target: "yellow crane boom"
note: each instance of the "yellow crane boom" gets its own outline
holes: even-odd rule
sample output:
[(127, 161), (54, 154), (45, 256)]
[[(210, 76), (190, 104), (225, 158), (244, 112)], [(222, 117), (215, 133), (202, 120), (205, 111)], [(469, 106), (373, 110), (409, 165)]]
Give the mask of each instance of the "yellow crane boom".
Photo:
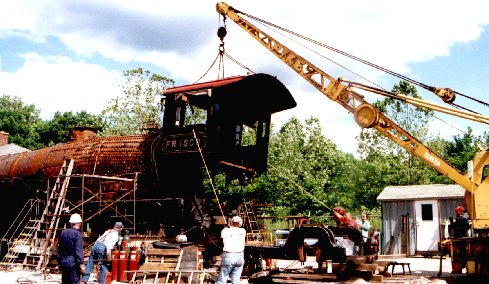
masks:
[[(429, 165), (467, 190), (465, 196), (467, 208), (472, 220), (473, 229), (489, 229), (489, 181), (485, 172), (489, 173), (489, 152), (485, 151), (477, 154), (474, 160), (474, 171), (472, 179), (465, 175), (445, 160), (391, 120), (371, 104), (364, 100), (362, 95), (354, 91), (355, 87), (375, 92), (372, 88), (362, 87), (358, 84), (334, 78), (246, 20), (239, 15), (239, 11), (223, 2), (218, 2), (215, 7), (218, 13), (229, 18), (265, 47), (323, 94), (340, 105), (353, 114), (357, 123), (364, 128), (373, 127), (405, 149), (425, 162)], [(489, 118), (477, 115), (473, 119), (470, 113), (457, 114), (458, 110), (452, 109), (446, 112), (430, 103), (419, 101), (413, 104), (429, 108), (481, 122), (489, 124)], [(402, 97), (406, 102), (413, 103), (412, 98), (406, 96)]]

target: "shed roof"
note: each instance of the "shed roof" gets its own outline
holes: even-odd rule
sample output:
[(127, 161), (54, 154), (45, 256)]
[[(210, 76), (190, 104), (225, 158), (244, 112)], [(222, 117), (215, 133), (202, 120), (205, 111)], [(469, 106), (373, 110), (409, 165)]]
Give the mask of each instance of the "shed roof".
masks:
[(458, 185), (432, 184), (428, 185), (422, 185), (400, 186), (389, 186), (384, 188), (377, 198), (378, 201), (414, 200), (427, 199), (443, 199), (460, 198), (464, 198), (465, 189)]
[(9, 155), (25, 152), (30, 151), (29, 149), (13, 144), (8, 144), (0, 146), (0, 156)]

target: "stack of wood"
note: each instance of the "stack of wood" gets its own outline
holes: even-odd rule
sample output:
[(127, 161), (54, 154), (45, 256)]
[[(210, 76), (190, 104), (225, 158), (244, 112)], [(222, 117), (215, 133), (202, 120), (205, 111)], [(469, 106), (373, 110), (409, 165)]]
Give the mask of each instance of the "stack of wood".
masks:
[(147, 250), (145, 262), (133, 276), (131, 283), (204, 283), (206, 273), (202, 269), (202, 254), (196, 246), (189, 246), (181, 248), (151, 248)]

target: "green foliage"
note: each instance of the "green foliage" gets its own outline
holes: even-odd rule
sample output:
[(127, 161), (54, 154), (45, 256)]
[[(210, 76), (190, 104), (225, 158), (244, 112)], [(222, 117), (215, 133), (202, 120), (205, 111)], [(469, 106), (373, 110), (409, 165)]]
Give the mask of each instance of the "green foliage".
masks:
[(191, 106), (186, 109), (185, 120), (185, 125), (205, 124), (207, 120), (207, 111), (204, 109), (199, 108)]
[(41, 122), (39, 115), (41, 110), (36, 109), (34, 105), (27, 105), (23, 103), (19, 97), (4, 95), (0, 96), (0, 130), (4, 131), (9, 133), (9, 143), (13, 143), (32, 150), (44, 147), (39, 141), (40, 138), (36, 130), (36, 129)]
[(174, 81), (167, 77), (157, 74), (151, 72), (142, 68), (127, 70), (122, 74), (127, 78), (123, 87), (124, 96), (112, 99), (106, 109), (102, 111), (105, 123), (109, 126), (100, 134), (105, 135), (124, 135), (141, 133), (142, 128), (150, 127), (148, 128), (161, 127), (162, 109), (160, 100), (163, 90), (173, 85)]
[[(438, 136), (435, 136), (430, 139), (426, 144), (430, 149), (437, 153), (446, 160), (449, 161), (449, 159), (447, 159), (446, 149), (450, 141), (449, 141)], [(444, 175), (441, 174), (437, 172), (435, 172), (435, 173), (431, 175), (430, 182), (428, 183), (435, 184), (449, 184), (453, 183), (453, 181)], [(434, 172), (434, 171), (431, 167), (430, 169), (429, 167), (430, 171)], [(428, 167), (427, 165), (424, 166)], [(458, 169), (461, 170), (462, 172), (462, 169)]]
[(288, 214), (305, 214), (320, 215), (328, 213), (337, 202), (345, 206), (353, 206), (354, 201), (350, 197), (351, 183), (343, 182), (352, 170), (355, 164), (353, 157), (342, 152), (327, 138), (322, 134), (322, 130), (317, 118), (311, 118), (305, 121), (305, 126), (296, 118), (292, 118), (285, 123), (277, 133), (272, 135), (269, 150), (269, 172), (254, 180), (255, 190), (267, 202), (272, 203), (280, 208), (289, 208)]
[[(391, 98), (387, 98), (372, 104), (403, 129), (422, 142), (428, 140), (428, 124), (431, 120), (433, 115), (433, 111), (427, 109), (419, 108), (405, 102)], [(373, 159), (389, 155), (405, 156), (403, 160), (407, 160), (411, 159), (406, 151), (391, 140), (379, 132), (373, 129), (363, 129), (359, 139), (359, 151), (362, 157), (368, 159)], [(393, 87), (392, 92), (416, 98), (421, 98), (414, 86), (405, 81), (401, 81)]]
[[(248, 185), (241, 185), (236, 182), (226, 183), (224, 175), (217, 175), (213, 180), (214, 187), (222, 203), (228, 206), (234, 205), (244, 199), (254, 198), (260, 203), (274, 204), (268, 213), (274, 216), (283, 216), (300, 214), (305, 215), (322, 215), (329, 214), (332, 207), (339, 203), (346, 207), (355, 207), (351, 192), (355, 189), (354, 183), (344, 181), (352, 178), (351, 174), (355, 172), (356, 162), (353, 156), (343, 153), (328, 139), (324, 136), (318, 119), (312, 118), (306, 120), (304, 125), (296, 118), (292, 118), (283, 125), (278, 132), (271, 135), (269, 151), (269, 171), (256, 177)], [(210, 191), (210, 182), (206, 181), (206, 186)]]
[(447, 141), (444, 151), (444, 158), (450, 163), (457, 168), (462, 172), (467, 172), (467, 161), (472, 160), (477, 150), (476, 143), (477, 139), (472, 135), (472, 130), (469, 126), (467, 133), (463, 134), (462, 136), (456, 135), (453, 137), (453, 141)]
[[(373, 129), (363, 129), (359, 137), (359, 151), (362, 157), (361, 168), (363, 173), (359, 181), (358, 199), (361, 196), (366, 197), (367, 205), (371, 208), (377, 204), (374, 198), (388, 185), (399, 185), (422, 184), (432, 183), (433, 179), (439, 182), (446, 182), (446, 179), (440, 178), (440, 174), (418, 158), (399, 146), (393, 141), (384, 136), (379, 132)], [(433, 115), (433, 111), (416, 107), (401, 101), (389, 98), (373, 104), (391, 119), (398, 125), (423, 143), (427, 144), (430, 140), (428, 133), (428, 125)], [(407, 82), (401, 80), (400, 83), (394, 86), (392, 91), (417, 98), (420, 98), (415, 87)], [(441, 140), (439, 139), (438, 144), (441, 148)]]
[[(269, 170), (244, 185), (236, 181), (228, 182), (225, 176), (220, 174), (213, 177), (212, 184), (207, 178), (207, 173), (203, 173), (204, 183), (209, 195), (217, 196), (225, 207), (234, 208), (245, 199), (255, 199), (259, 203), (273, 204), (267, 214), (274, 216), (303, 215), (314, 216), (315, 220), (329, 221), (331, 208), (338, 204), (359, 217), (362, 211), (369, 214), (373, 228), (380, 228), (380, 209), (376, 198), (386, 186), (437, 183), (450, 183), (451, 181), (373, 129), (363, 129), (358, 139), (361, 158), (357, 159), (339, 150), (324, 134), (317, 118), (310, 118), (303, 122), (296, 118), (291, 118), (276, 132), (272, 131), (269, 146)], [(36, 149), (68, 141), (72, 129), (77, 126), (86, 126), (101, 130), (104, 135), (122, 135), (140, 133), (141, 126), (151, 122), (159, 126), (162, 116), (159, 98), (165, 88), (173, 85), (173, 80), (140, 68), (125, 71), (124, 97), (113, 99), (99, 117), (83, 111), (75, 114), (71, 112), (56, 112), (52, 120), (42, 121), (34, 105), (26, 105), (19, 98), (3, 95), (0, 99), (0, 130), (10, 132), (10, 142), (32, 149)], [(390, 118), (461, 171), (466, 171), (467, 161), (473, 158), (478, 139), (489, 142), (489, 134), (485, 133), (481, 138), (474, 137), (471, 128), (463, 136), (455, 136), (449, 141), (436, 136), (431, 138), (428, 134), (428, 125), (433, 113), (389, 98), (374, 104)], [(185, 123), (202, 123), (207, 115), (204, 110), (188, 108)], [(406, 82), (402, 81), (393, 88), (394, 92), (419, 97), (415, 87)], [(246, 126), (243, 135), (243, 145), (254, 145), (254, 129)], [(216, 203), (211, 205), (215, 211), (219, 208)]]
[(86, 111), (82, 111), (74, 114), (71, 111), (62, 113), (57, 111), (52, 119), (40, 124), (38, 131), (41, 143), (46, 146), (52, 146), (61, 143), (67, 143), (71, 138), (71, 134), (74, 128), (80, 126), (93, 128), (96, 131), (100, 131), (106, 127), (107, 127), (100, 116), (90, 114)]

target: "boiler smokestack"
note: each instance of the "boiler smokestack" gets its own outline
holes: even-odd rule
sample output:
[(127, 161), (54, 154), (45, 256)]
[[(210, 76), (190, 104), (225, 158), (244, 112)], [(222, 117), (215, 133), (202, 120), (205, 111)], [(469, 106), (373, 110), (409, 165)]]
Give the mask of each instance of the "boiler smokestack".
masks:
[(77, 142), (95, 137), (96, 137), (96, 133), (94, 128), (89, 127), (79, 126), (80, 127), (75, 127), (72, 132), (71, 137), (72, 142)]
[(0, 131), (0, 146), (6, 145), (8, 144), (8, 140), (9, 134), (8, 132)]

